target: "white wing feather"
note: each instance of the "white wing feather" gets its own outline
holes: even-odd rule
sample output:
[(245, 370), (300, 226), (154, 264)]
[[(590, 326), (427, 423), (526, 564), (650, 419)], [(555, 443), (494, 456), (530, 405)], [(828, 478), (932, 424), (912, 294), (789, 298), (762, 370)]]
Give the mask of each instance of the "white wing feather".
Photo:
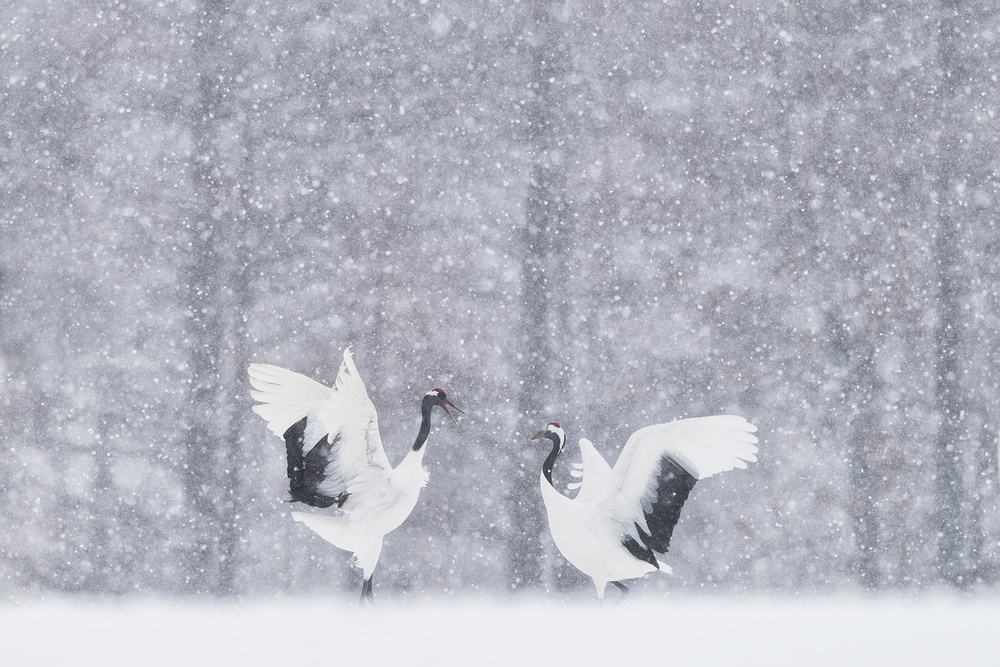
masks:
[(648, 531), (643, 511), (657, 500), (656, 485), (662, 458), (667, 455), (698, 480), (736, 468), (747, 468), (747, 462), (755, 462), (757, 450), (754, 426), (741, 417), (724, 415), (680, 420), (673, 422), (645, 427), (632, 434), (622, 451), (597, 501), (605, 517), (612, 520), (636, 538), (635, 524)]
[(324, 403), (333, 398), (333, 390), (303, 375), (277, 366), (266, 364), (252, 364), (248, 370), (252, 386), (256, 389), (251, 391), (252, 398), (263, 403), (252, 406), (253, 411), (268, 421), (267, 428), (280, 437), (294, 424), (306, 416), (314, 412)]
[(304, 454), (326, 435), (331, 443), (337, 440), (337, 455), (327, 468), (329, 486), (355, 494), (363, 491), (366, 485), (382, 486), (388, 481), (384, 478), (392, 470), (383, 448), (379, 434), (376, 411), (367, 394), (349, 348), (344, 351), (344, 358), (333, 389), (298, 373), (268, 364), (252, 364), (248, 370), (253, 388), (251, 396), (261, 403), (252, 407), (254, 411), (268, 421), (268, 429), (282, 437), (289, 427), (305, 417), (307, 421), (304, 445)]

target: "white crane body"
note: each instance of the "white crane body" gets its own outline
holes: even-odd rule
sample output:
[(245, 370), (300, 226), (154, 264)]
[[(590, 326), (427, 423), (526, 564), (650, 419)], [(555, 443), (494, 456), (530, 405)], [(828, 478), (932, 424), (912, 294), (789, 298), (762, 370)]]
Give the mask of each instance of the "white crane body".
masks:
[(371, 599), (371, 578), (380, 556), (384, 536), (401, 525), (411, 513), (429, 477), (422, 465), (433, 406), (441, 406), (451, 417), (448, 406), (458, 410), (439, 388), (427, 393), (422, 402), (422, 422), (416, 442), (398, 466), (392, 468), (385, 454), (379, 433), (377, 416), (348, 348), (334, 386), (327, 387), (293, 371), (267, 364), (252, 364), (248, 370), (253, 388), (252, 397), (261, 402), (252, 409), (267, 421), (269, 429), (285, 440), (291, 500), (332, 512), (328, 514), (296, 511), (291, 515), (334, 546), (351, 552), (365, 576), (361, 599)]
[[(356, 565), (363, 570), (364, 579), (370, 579), (380, 556), (384, 536), (402, 525), (416, 506), (420, 490), (428, 483), (429, 475), (422, 467), (424, 448), (417, 451), (411, 451), (392, 472), (387, 484), (374, 484), (363, 481), (356, 486), (348, 485), (348, 496), (339, 515), (331, 515), (309, 512), (292, 511), (293, 519), (306, 525), (323, 539), (339, 548), (353, 553)], [(376, 502), (365, 502), (358, 500), (365, 497), (364, 491), (380, 487), (380, 492), (366, 494)], [(352, 487), (357, 493), (351, 493)]]
[(612, 469), (588, 439), (580, 440), (582, 478), (578, 495), (572, 499), (561, 494), (552, 484), (551, 470), (565, 442), (565, 432), (555, 422), (533, 438), (545, 437), (553, 441), (553, 449), (543, 465), (540, 486), (553, 540), (565, 558), (592, 579), (601, 600), (608, 582), (627, 592), (622, 580), (636, 578), (656, 570), (671, 571), (657, 556), (666, 552), (681, 509), (696, 481), (736, 468), (746, 468), (747, 462), (756, 461), (756, 428), (740, 417), (729, 415), (687, 419), (645, 427), (632, 434)]
[(598, 592), (602, 599), (607, 582), (640, 577), (657, 569), (654, 565), (634, 557), (628, 550), (621, 546), (621, 528), (598, 513), (593, 501), (579, 503), (561, 494), (543, 479), (541, 486), (543, 498), (547, 512), (552, 539), (563, 556), (578, 569), (591, 577)]

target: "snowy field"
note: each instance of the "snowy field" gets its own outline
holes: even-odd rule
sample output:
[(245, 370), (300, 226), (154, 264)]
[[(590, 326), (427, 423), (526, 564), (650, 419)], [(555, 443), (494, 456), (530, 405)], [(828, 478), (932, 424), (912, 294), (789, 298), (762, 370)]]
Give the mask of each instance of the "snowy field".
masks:
[(299, 665), (548, 665), (567, 667), (574, 665), (895, 665), (1000, 665), (1000, 602), (941, 598), (883, 601), (814, 598), (783, 601), (706, 599), (653, 601), (633, 599), (620, 606), (547, 601), (531, 603), (402, 602), (384, 596), (378, 609), (360, 610), (354, 605), (322, 600), (258, 602), (241, 604), (109, 603), (96, 604), (42, 602), (0, 606), (0, 665)]

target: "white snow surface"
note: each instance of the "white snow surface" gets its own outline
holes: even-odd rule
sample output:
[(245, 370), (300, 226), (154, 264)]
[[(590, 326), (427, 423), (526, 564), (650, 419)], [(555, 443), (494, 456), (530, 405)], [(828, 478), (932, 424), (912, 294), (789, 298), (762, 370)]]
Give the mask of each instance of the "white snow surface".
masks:
[(802, 598), (788, 600), (674, 599), (651, 601), (632, 598), (621, 605), (551, 599), (518, 602), (400, 601), (383, 596), (375, 610), (332, 600), (282, 600), (241, 603), (119, 603), (37, 602), (0, 606), (0, 661), (5, 665), (298, 665), (544, 665), (670, 664), (675, 665), (956, 665), (1000, 665), (1000, 600), (970, 600), (947, 597), (910, 600)]

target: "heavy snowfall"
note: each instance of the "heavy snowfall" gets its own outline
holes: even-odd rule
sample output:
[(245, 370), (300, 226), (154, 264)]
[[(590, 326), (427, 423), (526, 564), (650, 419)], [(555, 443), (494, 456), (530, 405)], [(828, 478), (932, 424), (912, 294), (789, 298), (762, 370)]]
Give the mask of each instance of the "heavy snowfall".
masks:
[[(1000, 126), (1000, 7), (992, 0), (766, 2), (467, 0), (183, 0), (158, 2), (22, 0), (0, 15), (0, 458), (0, 626), (25, 642), (51, 619), (64, 628), (98, 613), (168, 627), (195, 642), (206, 630), (185, 615), (231, 610), (252, 629), (258, 614), (303, 607), (313, 619), (355, 603), (361, 577), (345, 554), (291, 520), (284, 445), (251, 410), (248, 364), (275, 363), (331, 385), (349, 345), (376, 409), (386, 453), (394, 466), (406, 455), (420, 424), (420, 399), (438, 386), (465, 412), (456, 425), (438, 415), (423, 462), (431, 477), (408, 521), (386, 538), (374, 583), (380, 613), (463, 628), (465, 604), (531, 645), (540, 626), (614, 638), (616, 622), (648, 636), (658, 614), (694, 641), (713, 643), (690, 620), (722, 614), (721, 629), (753, 626), (780, 648), (802, 617), (834, 628), (845, 619), (862, 635), (897, 614), (912, 614), (918, 655), (935, 656), (934, 628), (970, 629), (999, 616), (998, 436), (1000, 325)], [(612, 463), (633, 430), (652, 424), (714, 414), (742, 415), (758, 427), (759, 462), (695, 486), (664, 559), (674, 571), (633, 581), (628, 601), (597, 603), (590, 581), (560, 556), (548, 531), (538, 483), (545, 447), (527, 439), (551, 421), (562, 423), (570, 444), (552, 476), (564, 489), (582, 436)], [(973, 633), (964, 646), (983, 656), (989, 640)]]

